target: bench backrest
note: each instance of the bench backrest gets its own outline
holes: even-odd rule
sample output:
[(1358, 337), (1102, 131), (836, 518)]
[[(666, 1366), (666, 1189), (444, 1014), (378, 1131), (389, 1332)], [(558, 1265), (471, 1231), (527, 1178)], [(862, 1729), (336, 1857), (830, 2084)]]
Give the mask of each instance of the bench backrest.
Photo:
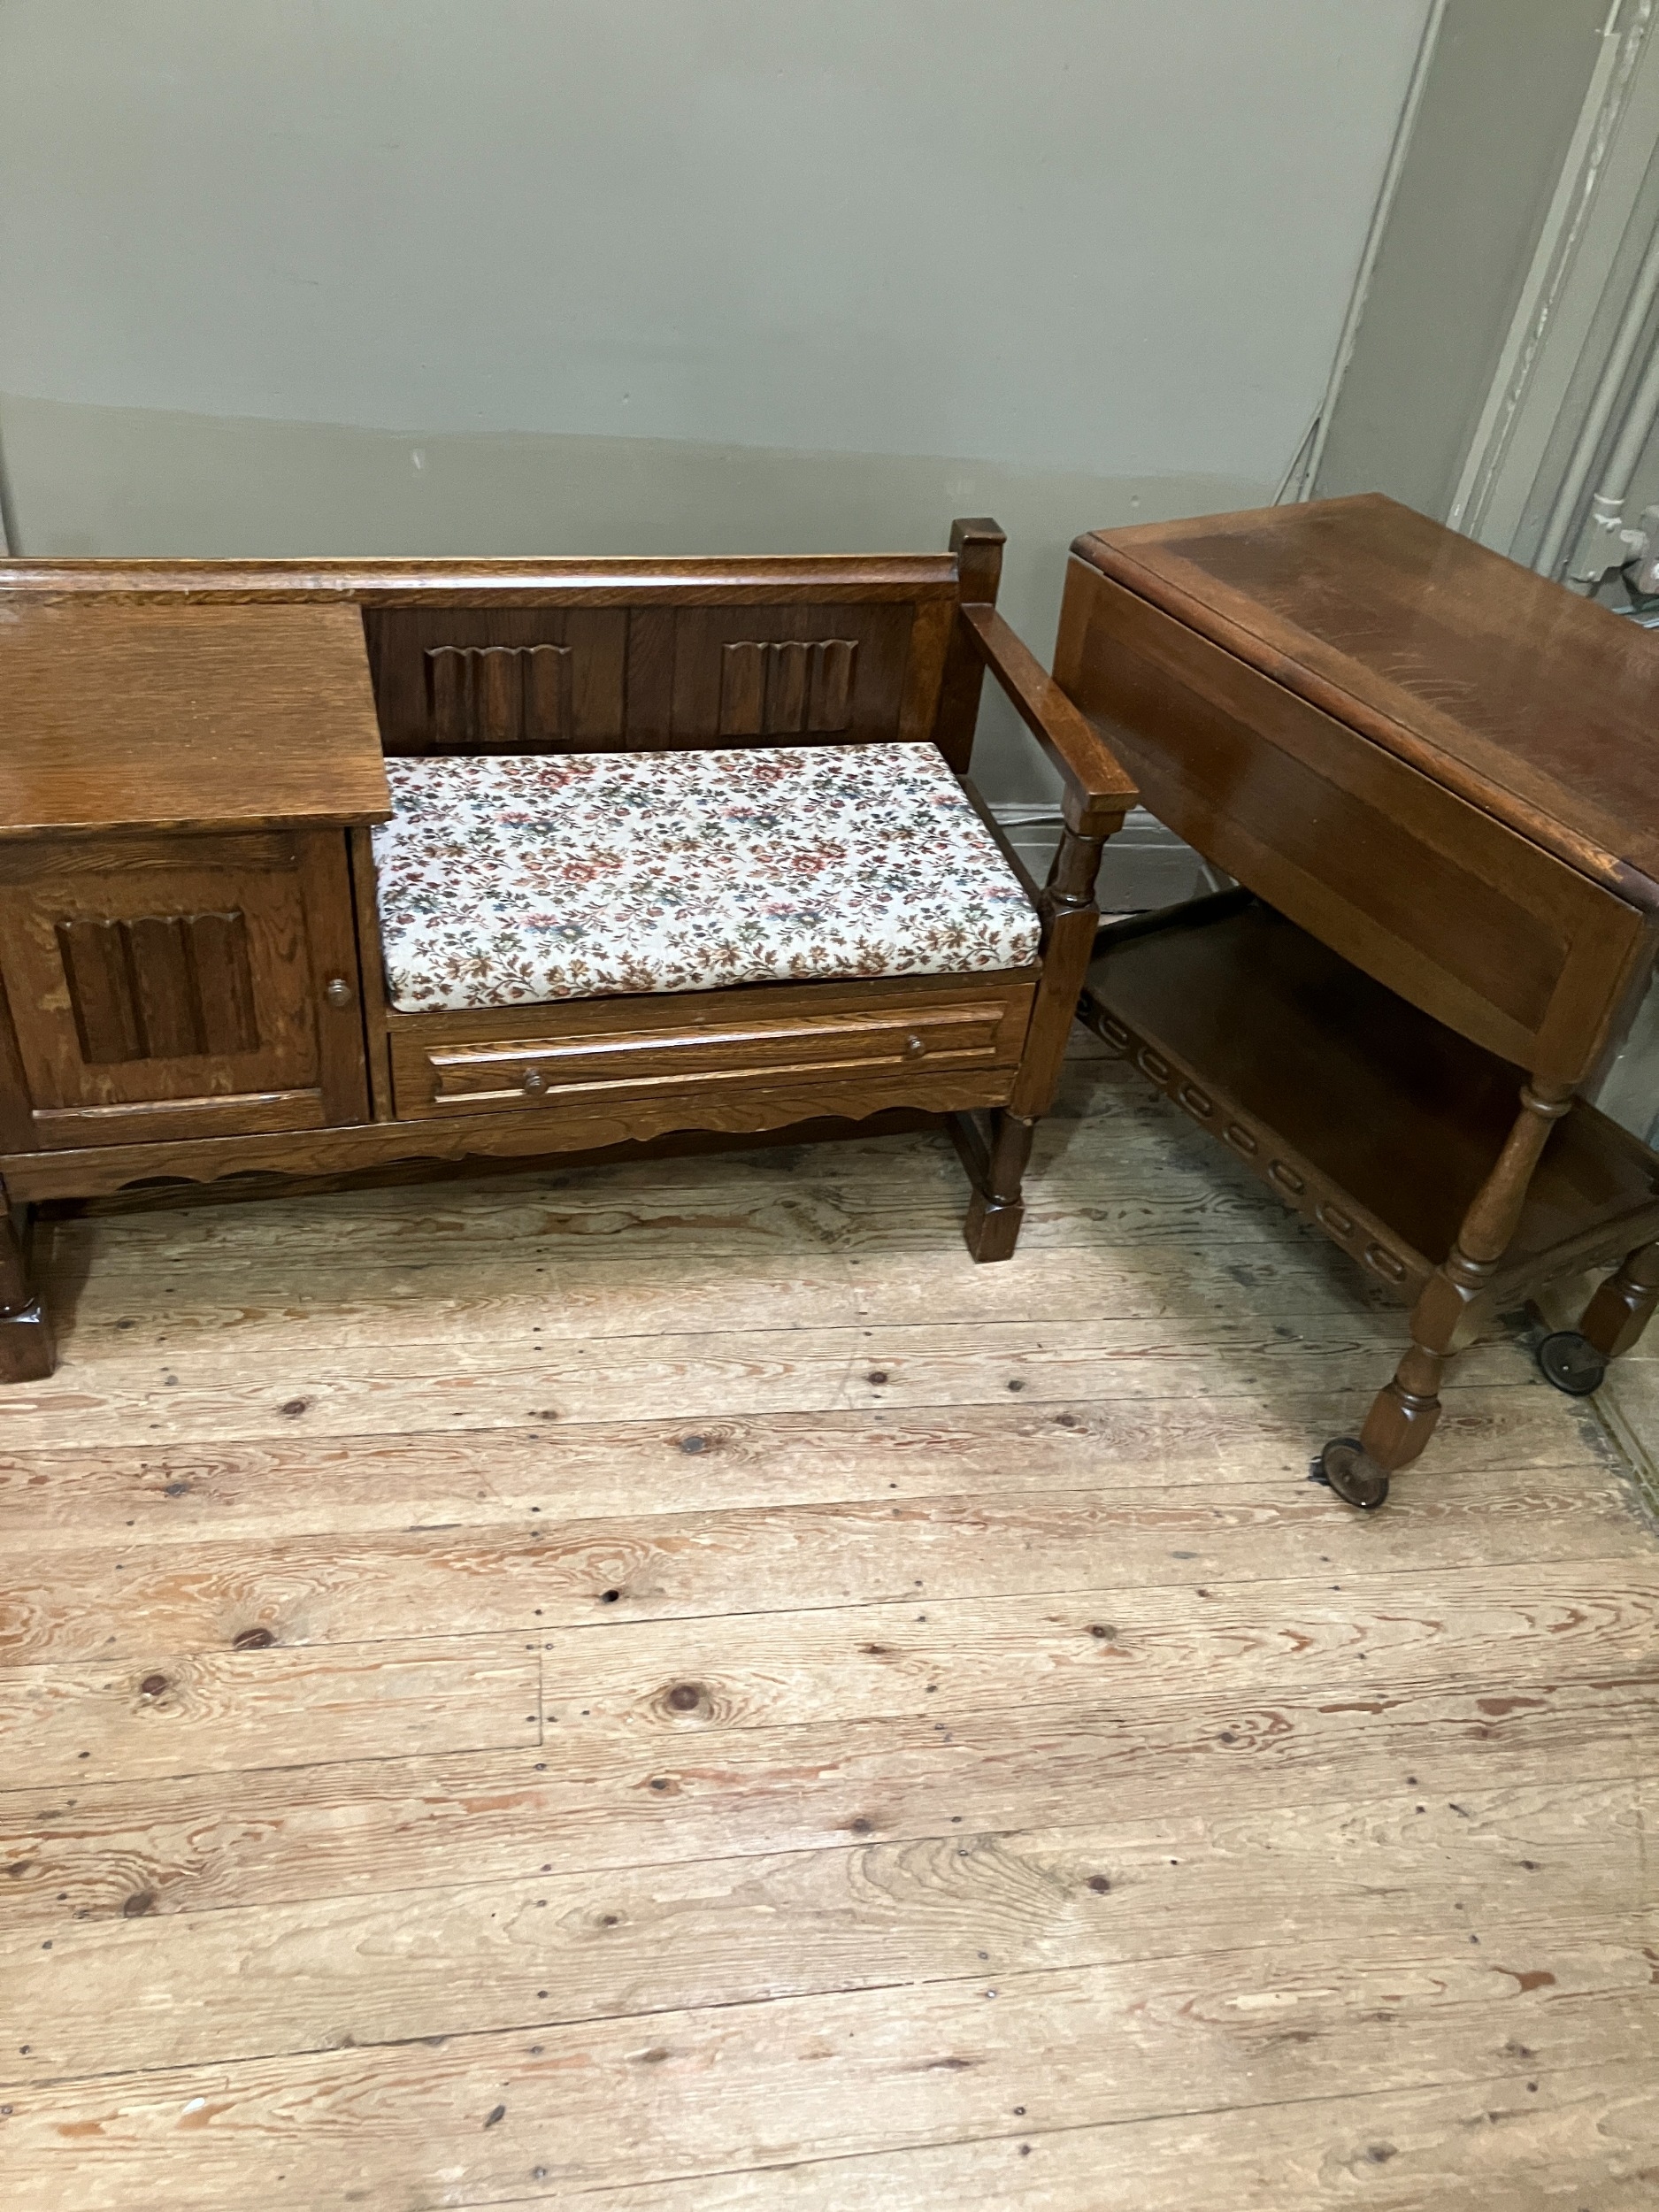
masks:
[(384, 750), (394, 755), (694, 749), (726, 746), (933, 740), (958, 772), (968, 767), (981, 665), (958, 633), (960, 603), (995, 601), (1003, 534), (991, 520), (957, 521), (946, 554), (620, 559), (134, 561), (19, 560), (0, 564), (0, 593), (173, 603), (347, 603), (360, 607)]

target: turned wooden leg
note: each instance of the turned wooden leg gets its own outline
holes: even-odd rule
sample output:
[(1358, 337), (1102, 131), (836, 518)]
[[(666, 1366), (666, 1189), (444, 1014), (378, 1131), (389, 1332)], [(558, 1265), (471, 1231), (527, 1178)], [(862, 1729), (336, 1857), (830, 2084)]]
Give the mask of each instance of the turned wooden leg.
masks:
[(1065, 826), (1038, 905), (1041, 922), (1041, 970), (1033, 1010), (1008, 1106), (991, 1110), (988, 1145), (976, 1125), (977, 1117), (952, 1116), (949, 1126), (974, 1189), (964, 1226), (965, 1241), (974, 1260), (986, 1263), (1012, 1257), (1023, 1217), (1022, 1178), (1029, 1158), (1036, 1123), (1053, 1103), (1099, 922), (1094, 887), (1105, 840), (1123, 822), (1122, 803), (1096, 814), (1084, 806), (1075, 819), (1067, 796)]
[(33, 1294), (28, 1281), (21, 1243), (9, 1207), (0, 1198), (0, 1383), (41, 1380), (51, 1375), (56, 1361), (50, 1324), (41, 1300)]
[(1659, 1244), (1648, 1244), (1628, 1255), (1617, 1271), (1599, 1286), (1579, 1324), (1579, 1333), (1607, 1363), (1634, 1348), (1659, 1302)]
[(991, 1143), (987, 1153), (976, 1147), (968, 1163), (974, 1187), (964, 1226), (964, 1239), (974, 1260), (984, 1263), (1005, 1260), (1014, 1252), (1023, 1216), (1021, 1181), (1033, 1144), (1034, 1121), (999, 1109), (993, 1115)]
[(1121, 824), (1121, 815), (1095, 834), (1085, 834), (1068, 825), (1057, 844), (1047, 883), (1037, 902), (1042, 925), (1041, 979), (1021, 1060), (1010, 1102), (1012, 1112), (1029, 1119), (1041, 1118), (1053, 1104), (1099, 926), (1094, 886), (1106, 837)]
[(1590, 1395), (1602, 1385), (1609, 1363), (1632, 1348), (1639, 1340), (1659, 1300), (1659, 1245), (1648, 1244), (1628, 1254), (1619, 1268), (1597, 1288), (1577, 1329), (1557, 1330), (1544, 1336), (1536, 1348), (1537, 1363), (1545, 1377), (1555, 1387), (1574, 1396)]
[(1411, 1342), (1394, 1377), (1374, 1401), (1359, 1437), (1334, 1439), (1322, 1455), (1321, 1465), (1333, 1487), (1348, 1502), (1371, 1509), (1387, 1496), (1389, 1476), (1418, 1459), (1433, 1433), (1440, 1414), (1440, 1389), (1448, 1361), (1473, 1338), (1485, 1317), (1487, 1292), (1520, 1218), (1532, 1176), (1552, 1125), (1571, 1107), (1571, 1090), (1556, 1086), (1536, 1091), (1529, 1085), (1521, 1089), (1521, 1109), (1494, 1168), (1468, 1209), (1449, 1256), (1429, 1279), (1410, 1314)]

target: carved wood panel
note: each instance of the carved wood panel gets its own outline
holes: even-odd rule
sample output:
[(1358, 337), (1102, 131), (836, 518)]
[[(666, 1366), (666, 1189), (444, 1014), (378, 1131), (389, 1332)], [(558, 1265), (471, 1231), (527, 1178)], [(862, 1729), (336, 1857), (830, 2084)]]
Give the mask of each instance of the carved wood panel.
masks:
[(441, 646), (427, 649), (424, 654), (430, 724), (434, 742), (440, 749), (466, 752), (563, 748), (572, 737), (572, 651), (567, 644), (541, 643), (529, 645)]
[(457, 606), (365, 609), (365, 633), (384, 749), (390, 755), (505, 754), (611, 749), (624, 742), (628, 612), (622, 609)]
[(856, 640), (835, 638), (811, 641), (743, 640), (723, 646), (718, 731), (722, 736), (791, 737), (809, 733), (828, 734), (845, 732), (851, 725), (854, 674), (858, 648)]
[(139, 917), (119, 920), (81, 918), (58, 921), (56, 930), (81, 1056), (89, 1066), (255, 1050), (259, 1045), (245, 914), (234, 908), (227, 911)]
[(494, 754), (687, 748), (722, 742), (856, 741), (926, 738), (933, 728), (949, 604), (927, 603), (925, 636), (910, 602), (588, 607), (368, 608), (364, 614), (383, 743), (388, 755)]
[(737, 605), (639, 611), (634, 616), (628, 675), (627, 722), (630, 744), (693, 747), (703, 744), (807, 741), (864, 742), (930, 734), (936, 680), (928, 698), (925, 727), (906, 726), (916, 704), (908, 687), (915, 609), (908, 604), (831, 604), (766, 607)]

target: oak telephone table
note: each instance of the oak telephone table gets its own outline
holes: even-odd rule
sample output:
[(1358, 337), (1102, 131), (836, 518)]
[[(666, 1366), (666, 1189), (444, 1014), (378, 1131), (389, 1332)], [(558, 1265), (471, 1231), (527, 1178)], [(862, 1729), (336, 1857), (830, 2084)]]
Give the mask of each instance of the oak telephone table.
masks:
[[(942, 554), (645, 560), (0, 562), (0, 1381), (50, 1374), (52, 1340), (18, 1230), (27, 1203), (233, 1179), (331, 1178), (434, 1160), (628, 1157), (643, 1145), (691, 1148), (940, 1124), (950, 1128), (972, 1183), (964, 1233), (976, 1260), (1012, 1253), (1033, 1123), (1050, 1105), (1097, 921), (1093, 889), (1102, 844), (1135, 798), (1120, 765), (995, 612), (1002, 534), (991, 521), (960, 521)], [(1065, 785), (1064, 827), (1046, 887), (1027, 878), (967, 779), (983, 675), (989, 670), (1055, 762)]]
[(1580, 1096), (1623, 1036), (1653, 967), (1659, 897), (1659, 639), (1385, 498), (1366, 496), (1084, 535), (1072, 549), (1056, 656), (1056, 678), (1125, 761), (1152, 810), (1241, 887), (1104, 931), (1083, 1002), (1086, 1021), (1410, 1308), (1410, 1345), (1356, 1436), (1326, 1442), (1320, 1465), (1340, 1496), (1371, 1508), (1431, 1440), (1448, 1357), (1555, 1276), (1619, 1262), (1573, 1330), (1545, 1340), (1540, 1363), (1558, 1386), (1584, 1392), (1640, 1335), (1659, 1299), (1659, 1157)]

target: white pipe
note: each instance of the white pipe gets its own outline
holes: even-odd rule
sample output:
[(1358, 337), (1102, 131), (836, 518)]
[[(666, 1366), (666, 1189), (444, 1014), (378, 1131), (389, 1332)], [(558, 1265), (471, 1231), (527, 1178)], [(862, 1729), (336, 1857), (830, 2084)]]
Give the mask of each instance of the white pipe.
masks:
[(1606, 480), (1598, 498), (1616, 497), (1621, 510), (1628, 495), (1632, 480), (1659, 413), (1659, 344), (1655, 346), (1609, 463)]
[(1569, 571), (1569, 581), (1592, 587), (1613, 567), (1622, 566), (1633, 552), (1644, 549), (1639, 534), (1624, 534), (1624, 508), (1634, 472), (1659, 417), (1659, 342), (1655, 346), (1624, 420), (1601, 485), (1594, 496), (1591, 510)]
[[(1646, 254), (1603, 371), (1573, 447), (1567, 468), (1554, 500), (1534, 565), (1543, 575), (1555, 573), (1567, 536), (1582, 502), (1594, 462), (1659, 294), (1659, 232), (1655, 234)], [(1638, 442), (1632, 467), (1652, 424), (1652, 414)], [(1628, 491), (1628, 472), (1620, 492)]]

